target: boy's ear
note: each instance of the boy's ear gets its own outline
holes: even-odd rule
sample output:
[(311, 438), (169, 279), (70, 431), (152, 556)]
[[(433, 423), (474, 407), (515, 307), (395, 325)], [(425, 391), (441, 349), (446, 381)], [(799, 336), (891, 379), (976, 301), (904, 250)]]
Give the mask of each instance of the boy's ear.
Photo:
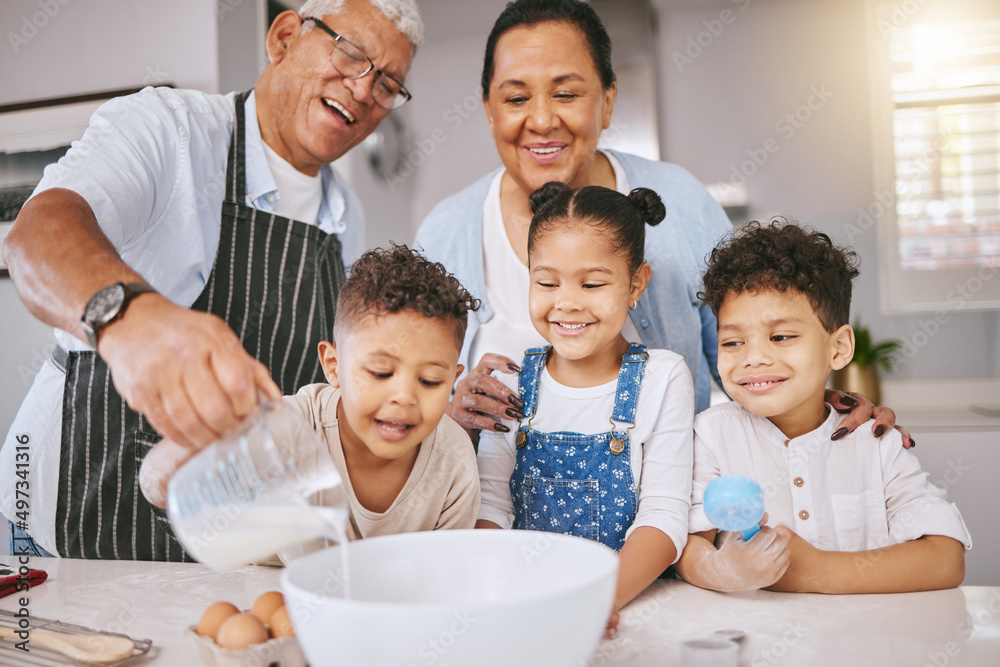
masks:
[(461, 364), (457, 364), (457, 371), (454, 380), (456, 382), (463, 372), (465, 367)]
[(334, 343), (327, 341), (321, 341), (318, 345), (318, 351), (319, 357), (327, 382), (334, 387), (339, 387), (339, 381), (337, 351)]
[(855, 338), (852, 326), (846, 323), (831, 335), (832, 354), (833, 353), (830, 365), (832, 370), (839, 370), (846, 366), (853, 358), (855, 346)]
[(651, 265), (647, 262), (643, 262), (633, 275), (631, 283), (630, 296), (630, 306), (632, 301), (637, 301), (645, 291), (651, 278)]

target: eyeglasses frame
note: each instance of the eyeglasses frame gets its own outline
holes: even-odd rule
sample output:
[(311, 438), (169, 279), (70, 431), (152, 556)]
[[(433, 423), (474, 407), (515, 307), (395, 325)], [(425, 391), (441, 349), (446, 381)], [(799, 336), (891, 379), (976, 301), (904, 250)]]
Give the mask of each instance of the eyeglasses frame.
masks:
[[(333, 38), (335, 42), (334, 49), (338, 48), (342, 42), (349, 45), (358, 51), (369, 63), (368, 68), (361, 74), (354, 76), (349, 76), (334, 65), (335, 69), (343, 76), (353, 80), (357, 80), (363, 78), (373, 71), (375, 72), (372, 83), (372, 91), (379, 77), (388, 78), (399, 86), (399, 92), (396, 96), (397, 101), (401, 95), (403, 101), (391, 107), (387, 107), (375, 100), (373, 91), (372, 98), (378, 105), (390, 111), (398, 108), (412, 99), (412, 95), (403, 84), (390, 75), (377, 68), (373, 62), (362, 49), (334, 31), (320, 19), (315, 17), (302, 17), (302, 22), (310, 21)], [(332, 51), (331, 53), (331, 65), (332, 61)]]

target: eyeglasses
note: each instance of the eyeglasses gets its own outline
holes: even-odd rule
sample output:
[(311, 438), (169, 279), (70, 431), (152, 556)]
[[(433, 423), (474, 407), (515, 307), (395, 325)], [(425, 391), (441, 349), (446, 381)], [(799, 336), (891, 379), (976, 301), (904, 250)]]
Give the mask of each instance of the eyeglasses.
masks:
[(374, 75), (371, 92), (374, 100), (380, 106), (388, 110), (396, 109), (411, 99), (411, 95), (402, 84), (377, 68), (361, 49), (335, 32), (318, 18), (305, 16), (302, 21), (310, 21), (336, 40), (329, 58), (337, 72), (350, 79), (360, 79), (374, 70)]

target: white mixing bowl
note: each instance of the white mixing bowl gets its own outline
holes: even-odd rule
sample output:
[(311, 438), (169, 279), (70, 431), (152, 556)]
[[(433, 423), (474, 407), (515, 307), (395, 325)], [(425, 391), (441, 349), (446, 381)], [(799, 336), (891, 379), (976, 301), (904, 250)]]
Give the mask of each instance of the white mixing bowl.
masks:
[(350, 600), (342, 596), (339, 546), (314, 553), (292, 562), (281, 575), (281, 586), (297, 637), (311, 666), (376, 667), (532, 667), (578, 667), (585, 665), (602, 636), (613, 602), (619, 560), (613, 551), (594, 541), (557, 534), (509, 530), (451, 530), (383, 536), (349, 544)]

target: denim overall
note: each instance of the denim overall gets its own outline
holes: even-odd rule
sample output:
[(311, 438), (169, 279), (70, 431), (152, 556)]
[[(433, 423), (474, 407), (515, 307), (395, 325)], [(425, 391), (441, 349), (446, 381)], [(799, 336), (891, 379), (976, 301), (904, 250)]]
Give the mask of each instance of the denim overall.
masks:
[(637, 511), (636, 483), (632, 473), (628, 431), (634, 426), (637, 404), (648, 353), (644, 344), (630, 343), (618, 374), (614, 408), (610, 417), (611, 429), (606, 433), (587, 435), (569, 431), (541, 432), (531, 428), (530, 423), (537, 409), (540, 379), (552, 346), (532, 348), (525, 353), (519, 380), (520, 395), (525, 402), (524, 419), (515, 436), (516, 460), (510, 481), (514, 510), (514, 528), (570, 534), (598, 541), (617, 551), (623, 546), (626, 532), (633, 522)]

